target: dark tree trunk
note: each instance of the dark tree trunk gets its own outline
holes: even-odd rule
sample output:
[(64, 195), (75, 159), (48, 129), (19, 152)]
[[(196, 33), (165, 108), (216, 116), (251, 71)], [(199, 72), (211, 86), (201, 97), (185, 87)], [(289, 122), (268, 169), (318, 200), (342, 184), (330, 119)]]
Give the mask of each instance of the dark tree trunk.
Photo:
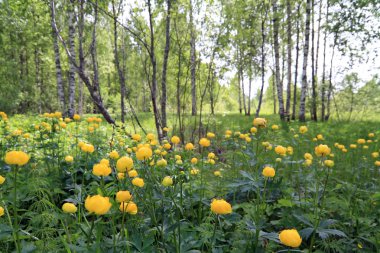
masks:
[[(327, 29), (325, 29), (324, 33), (324, 37), (323, 56), (323, 60), (322, 79), (322, 87), (321, 98), (322, 102), (321, 115), (321, 120), (324, 121), (325, 121), (326, 114), (325, 116), (326, 109), (325, 100), (326, 79), (326, 55), (327, 37)], [(329, 1), (327, 1), (326, 14), (326, 19), (325, 23), (328, 24), (329, 18), (328, 20), (329, 14)]]
[(287, 79), (288, 83), (287, 88), (286, 111), (286, 119), (289, 120), (290, 114), (291, 89), (291, 85), (292, 73), (291, 74), (292, 57), (291, 53), (292, 47), (292, 42), (291, 35), (292, 37), (291, 28), (291, 18), (292, 20), (291, 11), (291, 5), (290, 0), (287, 0)]
[[(69, 33), (68, 31), (69, 36), (68, 39), (69, 49), (71, 56), (74, 61), (76, 61), (75, 43), (75, 16), (74, 9), (73, 4), (74, 6), (74, 0), (70, 0), (70, 2), (68, 5), (68, 25)], [(76, 86), (75, 75), (76, 69), (74, 64), (69, 58), (69, 90), (68, 94), (69, 100), (67, 115), (68, 117), (72, 118), (75, 112), (75, 92)]]
[(192, 0), (190, 0), (190, 57), (191, 77), (191, 86), (192, 106), (192, 114), (193, 116), (197, 115), (197, 106), (196, 87), (196, 57), (195, 36), (195, 32), (193, 16), (193, 7)]
[[(166, 111), (167, 95), (167, 89), (166, 85), (167, 77), (167, 67), (170, 49), (170, 24), (171, 0), (166, 0), (167, 8), (166, 24), (165, 31), (165, 41), (166, 39), (165, 46), (163, 64), (162, 74), (161, 85), (161, 121), (162, 127), (166, 127), (167, 125)], [(163, 135), (166, 136), (166, 132), (163, 132)]]
[(317, 100), (316, 85), (316, 78), (315, 59), (315, 39), (314, 18), (315, 14), (314, 7), (314, 0), (312, 0), (312, 4), (311, 2), (312, 8), (312, 26), (311, 30), (312, 38), (311, 60), (312, 84), (312, 120), (317, 121), (317, 103), (316, 98)]

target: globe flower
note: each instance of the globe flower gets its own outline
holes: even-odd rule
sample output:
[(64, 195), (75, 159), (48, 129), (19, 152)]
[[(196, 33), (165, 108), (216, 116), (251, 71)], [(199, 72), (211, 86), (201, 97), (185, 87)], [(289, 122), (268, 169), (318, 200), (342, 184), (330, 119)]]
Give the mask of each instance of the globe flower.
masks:
[(379, 156), (379, 152), (375, 152), (371, 153), (372, 158), (378, 158)]
[(329, 167), (333, 167), (334, 165), (334, 161), (330, 160), (325, 160), (324, 163), (325, 166)]
[(216, 214), (221, 215), (228, 214), (232, 213), (232, 208), (230, 204), (224, 200), (222, 199), (213, 199), (211, 203), (211, 211)]
[(75, 121), (79, 121), (81, 117), (79, 116), (81, 115), (75, 114), (74, 114), (73, 118)]
[(158, 160), (156, 164), (157, 164), (157, 166), (161, 167), (165, 167), (167, 165), (167, 161), (165, 159), (162, 159)]
[(185, 150), (189, 151), (194, 149), (194, 145), (191, 143), (187, 143), (185, 146)]
[(279, 126), (277, 125), (272, 125), (271, 129), (272, 127), (272, 130), (278, 130), (279, 128)]
[(290, 155), (294, 154), (293, 153), (293, 147), (289, 146), (287, 148), (287, 153)]
[(253, 124), (255, 127), (259, 127), (262, 128), (266, 127), (267, 122), (266, 119), (262, 118), (256, 118), (253, 120)]
[(109, 157), (112, 159), (114, 159), (114, 160), (119, 158), (119, 153), (115, 150), (114, 150), (109, 153)]
[(193, 164), (197, 164), (198, 160), (197, 158), (193, 157), (191, 160), (192, 165)]
[(174, 144), (179, 144), (180, 142), (180, 138), (178, 136), (174, 136), (171, 138), (171, 142)]
[(324, 138), (322, 134), (319, 134), (316, 136), (317, 140), (324, 140)]
[(165, 132), (169, 132), (170, 130), (168, 127), (164, 127), (163, 130)]
[(311, 165), (312, 164), (312, 160), (308, 159), (306, 159), (303, 164), (303, 165), (307, 167)]
[(0, 185), (2, 185), (5, 181), (6, 179), (2, 176), (0, 174)]
[(209, 160), (210, 159), (214, 159), (215, 158), (215, 154), (212, 152), (211, 151), (208, 155)]
[(25, 153), (21, 151), (11, 151), (6, 153), (5, 158), (4, 160), (6, 164), (11, 165), (15, 165), (22, 166), (29, 162), (30, 157)]
[(279, 155), (285, 156), (286, 155), (287, 149), (284, 147), (280, 145), (275, 147), (275, 152)]
[(374, 165), (375, 163), (375, 166), (380, 166), (380, 161), (375, 161)]
[(116, 164), (116, 169), (117, 167), (118, 172), (125, 172), (131, 170), (133, 167), (133, 159), (129, 157), (125, 156), (119, 158)]
[(251, 138), (247, 136), (246, 138), (245, 136), (245, 141), (249, 143), (249, 141), (250, 143), (252, 139)]
[(152, 149), (148, 147), (141, 147), (136, 153), (136, 158), (139, 160), (145, 160), (150, 158), (153, 154)]
[(146, 138), (150, 141), (154, 140), (155, 139), (155, 135), (152, 133), (148, 133), (146, 136)]
[(133, 140), (137, 142), (139, 142), (141, 139), (141, 135), (137, 134), (133, 134), (132, 137)]
[(182, 159), (180, 155), (175, 155), (175, 159), (177, 160), (181, 160)]
[(77, 211), (77, 207), (74, 204), (70, 203), (64, 203), (62, 206), (62, 208), (63, 212), (68, 213), (75, 213)]
[(358, 139), (357, 142), (359, 144), (365, 144), (366, 142), (366, 140), (364, 139)]
[(166, 176), (162, 181), (162, 185), (166, 187), (173, 185), (173, 180), (170, 176)]
[(210, 139), (215, 138), (215, 134), (211, 132), (209, 132), (205, 135), (208, 136), (206, 137)]
[(208, 163), (212, 165), (216, 164), (215, 163), (215, 160), (213, 159), (208, 159), (207, 162)]
[(209, 147), (211, 144), (210, 140), (206, 138), (202, 138), (199, 140), (199, 144), (203, 147)]
[(352, 149), (356, 149), (357, 147), (357, 145), (355, 144), (350, 144), (350, 148)]
[(296, 229), (287, 229), (280, 232), (279, 237), (281, 243), (289, 247), (296, 248), (300, 246), (302, 242), (302, 239)]
[(65, 161), (68, 163), (72, 163), (74, 159), (73, 158), (73, 157), (69, 155), (65, 157)]
[(128, 170), (128, 175), (130, 178), (137, 177), (138, 176), (138, 172), (135, 170), (130, 170), (129, 172)]
[(321, 144), (316, 147), (315, 148), (315, 152), (317, 156), (326, 156), (330, 154), (331, 153), (331, 149), (326, 145)]
[(197, 175), (199, 172), (199, 170), (194, 168), (190, 170), (190, 174), (193, 175)]
[(230, 130), (226, 130), (225, 133), (227, 135), (232, 135), (232, 131)]
[(128, 191), (118, 191), (116, 194), (116, 201), (119, 202), (127, 202), (131, 200), (132, 198), (132, 196), (130, 192)]
[(98, 164), (94, 164), (92, 173), (97, 176), (107, 176), (111, 174), (111, 168), (105, 164), (100, 163)]
[(276, 158), (276, 162), (280, 163), (281, 161), (282, 163), (282, 159), (280, 158)]
[(119, 209), (121, 212), (125, 212), (132, 215), (136, 215), (138, 211), (138, 207), (137, 206), (134, 202), (130, 201), (129, 202), (125, 203), (127, 202), (121, 202), (120, 207), (119, 205)]
[(132, 182), (133, 185), (141, 188), (141, 187), (145, 186), (143, 185), (145, 184), (143, 179), (141, 178), (136, 177), (136, 178), (133, 179)]
[(271, 167), (268, 166), (264, 168), (262, 172), (262, 174), (264, 177), (268, 177), (273, 178), (275, 175), (275, 169)]
[(257, 128), (256, 127), (252, 127), (250, 130), (251, 133), (254, 134), (257, 132)]
[(117, 173), (117, 179), (120, 180), (125, 179), (125, 173)]
[(88, 196), (85, 201), (85, 207), (90, 213), (94, 213), (98, 215), (103, 215), (107, 213), (111, 207), (112, 205), (110, 202), (108, 197), (104, 197), (100, 195), (95, 195), (93, 196)]
[(93, 153), (94, 151), (94, 146), (90, 144), (85, 144), (85, 142), (82, 146), (81, 144), (81, 147), (80, 147), (83, 152), (88, 153)]
[(0, 217), (4, 215), (4, 208), (0, 206)]
[(313, 160), (313, 158), (312, 154), (308, 153), (305, 153), (304, 156), (305, 159), (308, 160)]
[(215, 175), (213, 176), (220, 177), (222, 176), (221, 171), (217, 170), (216, 171), (215, 170), (213, 174)]
[(169, 143), (165, 143), (163, 146), (163, 148), (167, 150), (171, 149), (171, 144)]
[(374, 133), (370, 133), (369, 132), (368, 137), (372, 138), (376, 135)]
[(104, 159), (100, 159), (102, 160), (98, 163), (103, 164), (107, 166), (110, 166), (110, 163), (108, 159), (102, 158)]
[(307, 132), (308, 130), (307, 126), (300, 126), (299, 131), (302, 135), (303, 134)]

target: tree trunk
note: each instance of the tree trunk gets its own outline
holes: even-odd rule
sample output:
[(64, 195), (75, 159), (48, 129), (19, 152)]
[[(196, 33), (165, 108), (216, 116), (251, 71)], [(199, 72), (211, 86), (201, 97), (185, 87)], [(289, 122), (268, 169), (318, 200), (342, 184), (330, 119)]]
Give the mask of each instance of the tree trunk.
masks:
[(251, 115), (251, 96), (252, 80), (252, 75), (253, 74), (249, 73), (249, 83), (248, 90), (249, 88), (248, 93), (248, 102), (247, 100), (248, 106), (248, 111), (246, 115), (249, 116)]
[(244, 73), (242, 68), (240, 69), (241, 73), (240, 74), (241, 78), (241, 82), (242, 94), (243, 106), (244, 110), (244, 114), (247, 115), (248, 112), (247, 111), (246, 100), (245, 95), (244, 80)]
[[(118, 42), (117, 21), (117, 17), (118, 15), (116, 11), (116, 8), (114, 0), (112, 2), (113, 17), (114, 39), (114, 54), (115, 64), (118, 74), (120, 85), (120, 100), (121, 118), (121, 122), (125, 124), (125, 97), (126, 91), (125, 76), (122, 68), (120, 65), (118, 49)], [(123, 50), (125, 50), (125, 47), (123, 47)]]
[[(163, 64), (161, 83), (161, 114), (161, 121), (162, 127), (166, 127), (167, 125), (166, 111), (167, 95), (167, 89), (166, 85), (167, 77), (167, 67), (169, 55), (170, 47), (170, 24), (171, 0), (166, 0), (167, 8), (166, 24), (165, 31), (165, 41), (166, 39), (165, 46)], [(163, 132), (163, 135), (166, 136), (166, 132)]]
[(292, 42), (291, 35), (292, 37), (291, 28), (291, 18), (292, 20), (291, 11), (291, 5), (290, 0), (287, 0), (287, 59), (287, 79), (288, 83), (287, 88), (286, 111), (286, 119), (289, 120), (290, 115), (291, 87), (291, 83), (292, 75), (291, 71), (292, 59), (291, 54), (292, 46)]
[(241, 90), (241, 85), (240, 87), (241, 81), (240, 70), (240, 66), (238, 66), (238, 72), (237, 70), (238, 74), (237, 72), (238, 78), (238, 84), (237, 82), (238, 93), (239, 109), (239, 113), (242, 114), (242, 105)]
[(38, 99), (37, 97), (38, 113), (41, 114), (42, 112), (42, 91), (40, 73), (40, 60), (39, 51), (36, 46), (34, 52), (35, 70), (35, 83), (38, 90)]
[(84, 96), (83, 83), (81, 79), (78, 80), (79, 91), (78, 106), (78, 112), (81, 116), (84, 112), (83, 110), (84, 100)]
[(332, 78), (333, 62), (335, 51), (336, 41), (334, 40), (333, 50), (331, 60), (330, 66), (329, 81), (329, 86), (327, 98), (327, 114), (325, 118), (325, 122), (326, 121), (329, 119), (330, 115), (330, 104), (332, 92), (333, 91)]
[(51, 15), (51, 20), (52, 32), (54, 51), (55, 59), (56, 73), (57, 91), (59, 106), (59, 110), (64, 113), (66, 112), (66, 105), (65, 100), (64, 87), (62, 79), (62, 72), (60, 56), (60, 52), (59, 48), (57, 35), (54, 29), (54, 24), (53, 15)]
[[(71, 56), (74, 61), (76, 61), (75, 43), (75, 19), (74, 15), (75, 15), (73, 6), (74, 2), (74, 0), (70, 0), (70, 4), (68, 4), (68, 27), (69, 31), (68, 33), (69, 37), (68, 38), (69, 49)], [(76, 90), (75, 74), (76, 70), (74, 65), (70, 59), (69, 60), (69, 90), (68, 94), (69, 100), (67, 115), (68, 117), (72, 118), (75, 112), (75, 88)]]
[(275, 60), (275, 77), (277, 89), (277, 94), (279, 105), (279, 112), (281, 120), (284, 120), (284, 113), (283, 92), (283, 88), (282, 83), (280, 79), (280, 72), (279, 51), (279, 22), (277, 8), (277, 0), (274, 0), (273, 5), (273, 13), (274, 17), (273, 20), (274, 40)]
[(153, 14), (151, 8), (151, 0), (148, 0), (148, 11), (149, 17), (150, 39), (150, 58), (152, 66), (151, 95), (152, 104), (157, 134), (160, 141), (163, 139), (162, 130), (162, 126), (160, 122), (160, 118), (159, 111), (157, 105), (157, 66), (155, 52), (155, 39), (154, 35), (153, 18)]
[(296, 39), (296, 53), (295, 72), (295, 76), (293, 92), (293, 105), (292, 116), (292, 120), (295, 120), (296, 118), (296, 113), (297, 95), (297, 88), (298, 70), (299, 51), (300, 24), (299, 25), (300, 13), (300, 5), (301, 7), (300, 3), (297, 8), (297, 21), (296, 28), (297, 32)]
[(196, 88), (196, 58), (195, 37), (195, 32), (193, 16), (193, 7), (192, 0), (190, 0), (190, 58), (191, 78), (191, 87), (192, 107), (192, 114), (193, 116), (197, 115), (197, 107)]
[(315, 39), (314, 18), (315, 14), (314, 7), (314, 0), (312, 0), (312, 4), (311, 2), (312, 8), (312, 26), (311, 30), (312, 38), (311, 60), (312, 84), (312, 120), (317, 121), (317, 103), (316, 98), (317, 100), (316, 87), (316, 78), (315, 59)]
[(260, 113), (263, 95), (264, 91), (265, 79), (265, 43), (266, 39), (265, 28), (265, 24), (267, 16), (267, 11), (265, 3), (263, 3), (263, 8), (265, 8), (264, 13), (265, 11), (265, 14), (261, 21), (261, 33), (262, 37), (261, 50), (261, 82), (262, 80), (259, 98), (258, 105), (255, 116), (258, 117), (259, 117)]
[(306, 11), (305, 33), (305, 42), (303, 52), (304, 59), (303, 63), (302, 76), (302, 84), (300, 102), (299, 119), (300, 121), (304, 121), (306, 120), (305, 115), (306, 95), (307, 89), (307, 64), (309, 49), (310, 26), (311, 1), (312, 0), (307, 0)]
[[(323, 56), (323, 60), (322, 79), (322, 87), (321, 98), (322, 102), (321, 115), (321, 120), (324, 121), (325, 121), (325, 113), (326, 109), (325, 100), (325, 96), (326, 78), (326, 55), (327, 37), (327, 29), (325, 29), (324, 34)], [(329, 8), (329, 1), (327, 1), (326, 14), (326, 18), (325, 23), (328, 24)]]
[(272, 97), (274, 104), (273, 110), (274, 108), (273, 114), (277, 114), (277, 106), (276, 91), (275, 73), (272, 69), (272, 72)]

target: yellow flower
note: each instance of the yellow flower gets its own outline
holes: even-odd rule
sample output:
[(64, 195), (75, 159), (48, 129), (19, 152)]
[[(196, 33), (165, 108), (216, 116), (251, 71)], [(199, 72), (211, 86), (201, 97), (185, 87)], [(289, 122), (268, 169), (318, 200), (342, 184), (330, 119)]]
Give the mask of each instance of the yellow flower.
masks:
[(379, 156), (379, 152), (374, 152), (370, 155), (374, 158), (378, 158)]
[(232, 131), (230, 130), (226, 130), (225, 133), (227, 135), (232, 135)]
[(357, 142), (359, 144), (365, 144), (366, 142), (366, 140), (364, 139), (358, 139)]
[(322, 134), (318, 134), (316, 138), (318, 139), (316, 140), (324, 140), (324, 138)]
[(352, 149), (356, 149), (357, 147), (357, 145), (355, 144), (350, 144), (350, 148)]
[(116, 201), (119, 202), (127, 202), (131, 200), (132, 198), (132, 196), (130, 192), (126, 190), (127, 191), (118, 191), (116, 194)]
[(170, 143), (166, 143), (163, 145), (164, 149), (168, 149), (167, 150), (171, 149), (171, 144)]
[(107, 213), (111, 207), (112, 205), (110, 202), (108, 197), (104, 197), (100, 195), (95, 195), (93, 196), (88, 196), (85, 201), (85, 207), (90, 213), (94, 213), (98, 215), (103, 215)]
[(222, 175), (220, 171), (219, 170), (215, 170), (217, 171), (214, 171), (213, 175), (214, 173), (214, 176), (221, 177)]
[(253, 121), (253, 125), (256, 127), (266, 127), (267, 122), (266, 119), (262, 118), (255, 118)]
[(253, 134), (257, 132), (257, 128), (256, 127), (252, 127), (250, 130), (251, 133)]
[(131, 170), (129, 171), (128, 172), (128, 176), (132, 178), (133, 177), (137, 177), (138, 176), (138, 172), (135, 170)]
[(326, 156), (330, 154), (331, 153), (331, 149), (326, 145), (320, 144), (319, 146), (315, 147), (315, 152), (317, 156)]
[(111, 174), (111, 168), (105, 164), (104, 163), (100, 163), (98, 164), (94, 164), (92, 173), (97, 176), (109, 176), (107, 175)]
[(183, 164), (182, 160), (176, 160), (176, 164), (180, 165)]
[(182, 159), (180, 155), (175, 155), (175, 159), (177, 160), (181, 160)]
[(211, 144), (210, 140), (206, 138), (202, 138), (199, 140), (199, 144), (203, 147), (209, 147)]
[(209, 132), (205, 135), (208, 136), (206, 137), (210, 139), (215, 138), (215, 134), (211, 132)]
[(166, 187), (173, 185), (173, 180), (170, 176), (166, 176), (162, 181), (162, 185)]
[(94, 151), (94, 146), (90, 144), (85, 144), (81, 145), (81, 150), (86, 153), (93, 153)]
[(155, 139), (155, 135), (152, 133), (148, 133), (146, 136), (147, 139), (151, 141)]
[(194, 145), (191, 143), (187, 143), (185, 146), (185, 150), (189, 151), (194, 149)]
[(245, 141), (249, 143), (250, 141), (251, 143), (251, 138), (249, 137), (245, 137)]
[(277, 125), (272, 125), (272, 130), (278, 130), (279, 128), (279, 126)]
[(303, 164), (303, 165), (307, 167), (311, 165), (312, 164), (312, 160), (308, 159), (307, 158)]
[(222, 215), (224, 214), (228, 214), (232, 213), (232, 208), (230, 204), (224, 200), (222, 199), (213, 199), (211, 203), (211, 211), (216, 214)]
[(69, 155), (65, 157), (65, 161), (68, 163), (72, 163), (74, 159), (73, 158), (73, 157)]
[(157, 166), (161, 167), (165, 167), (167, 165), (167, 161), (165, 159), (162, 159), (158, 160), (156, 164), (157, 164)]
[(380, 166), (380, 161), (375, 161), (374, 165), (375, 163), (375, 166)]
[(171, 138), (171, 142), (174, 144), (179, 144), (180, 142), (180, 138), (178, 136), (174, 136)]
[(141, 188), (142, 187), (144, 186), (144, 180), (141, 178), (136, 177), (136, 178), (133, 179), (132, 182), (133, 185)]
[(299, 131), (302, 135), (303, 134), (307, 132), (308, 130), (307, 126), (300, 126)]
[(0, 217), (4, 215), (4, 208), (0, 206)]
[(141, 140), (141, 135), (137, 134), (133, 134), (132, 137), (132, 139), (138, 142)]
[(4, 178), (4, 177), (0, 175), (0, 185), (1, 185), (5, 182), (6, 178)]
[(119, 205), (119, 209), (121, 212), (125, 212), (128, 213), (132, 215), (136, 215), (138, 211), (138, 207), (137, 206), (134, 202), (130, 201), (126, 203), (125, 202), (121, 202), (120, 207)]
[(109, 166), (110, 164), (108, 159), (103, 159), (105, 158), (101, 159), (102, 160), (98, 163), (103, 164), (105, 164), (103, 165)]
[(150, 158), (153, 154), (152, 149), (148, 147), (141, 147), (136, 153), (136, 158), (139, 160), (145, 160)]
[(64, 203), (62, 206), (62, 208), (63, 212), (68, 213), (75, 213), (77, 211), (77, 207), (74, 204), (70, 203)]
[(302, 239), (296, 229), (287, 229), (282, 231), (281, 231), (279, 235), (279, 240), (280, 238), (281, 243), (287, 246), (294, 248), (296, 248), (300, 246), (302, 242)]
[(216, 164), (215, 163), (215, 160), (213, 159), (208, 159), (208, 161), (207, 162), (212, 165)]
[(293, 147), (289, 146), (287, 148), (287, 153), (290, 155), (294, 154), (293, 153)]
[(276, 162), (280, 163), (282, 160), (281, 158), (276, 158)]
[(25, 153), (21, 151), (11, 151), (6, 153), (4, 161), (9, 165), (15, 165), (22, 166), (29, 162), (30, 157)]
[(125, 179), (125, 173), (117, 173), (117, 179), (120, 180)]
[(275, 175), (275, 169), (271, 167), (265, 167), (262, 172), (262, 174), (264, 177), (268, 177), (273, 178)]
[(73, 118), (75, 121), (79, 121), (81, 117), (79, 116), (81, 115), (75, 114), (74, 114)]
[(131, 170), (133, 167), (133, 159), (129, 157), (125, 156), (124, 156), (119, 159), (118, 160), (116, 164), (116, 169), (117, 167), (118, 172), (125, 172)]
[(119, 158), (119, 155), (117, 151), (115, 150), (114, 150), (109, 153), (109, 157), (112, 159), (114, 159), (114, 160)]
[(199, 170), (194, 168), (190, 170), (190, 174), (193, 175), (197, 175), (199, 172)]
[(308, 153), (305, 153), (304, 156), (305, 159), (308, 160), (313, 160), (313, 158), (312, 154)]
[(198, 160), (197, 158), (193, 157), (191, 160), (192, 165), (193, 164), (197, 164)]
[(210, 159), (214, 159), (215, 158), (215, 154), (212, 152), (208, 154), (208, 158)]
[(334, 165), (334, 161), (330, 160), (325, 160), (324, 162), (325, 166), (329, 167), (333, 167)]
[(284, 147), (280, 145), (279, 145), (275, 147), (275, 152), (280, 155), (285, 156), (287, 151), (288, 150)]
[(372, 138), (376, 135), (374, 133), (370, 133), (369, 132), (368, 137)]

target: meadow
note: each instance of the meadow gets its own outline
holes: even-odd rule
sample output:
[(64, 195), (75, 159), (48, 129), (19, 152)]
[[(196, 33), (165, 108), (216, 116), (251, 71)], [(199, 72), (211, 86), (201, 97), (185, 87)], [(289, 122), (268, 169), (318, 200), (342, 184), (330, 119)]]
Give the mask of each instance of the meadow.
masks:
[(189, 252), (379, 252), (380, 248), (380, 209), (379, 172), (380, 166), (379, 121), (344, 122), (330, 121), (326, 123), (306, 122), (280, 122), (275, 115), (259, 118), (247, 117), (235, 114), (211, 116), (204, 134), (192, 136), (187, 131), (185, 138), (193, 142), (185, 142), (179, 137), (174, 118), (170, 118), (165, 140), (160, 143), (156, 138), (151, 115), (140, 115), (147, 134), (132, 126), (113, 127), (96, 115), (75, 116), (71, 119), (62, 119), (61, 113), (48, 113), (32, 116), (18, 115), (10, 117), (0, 112), (0, 252)]

